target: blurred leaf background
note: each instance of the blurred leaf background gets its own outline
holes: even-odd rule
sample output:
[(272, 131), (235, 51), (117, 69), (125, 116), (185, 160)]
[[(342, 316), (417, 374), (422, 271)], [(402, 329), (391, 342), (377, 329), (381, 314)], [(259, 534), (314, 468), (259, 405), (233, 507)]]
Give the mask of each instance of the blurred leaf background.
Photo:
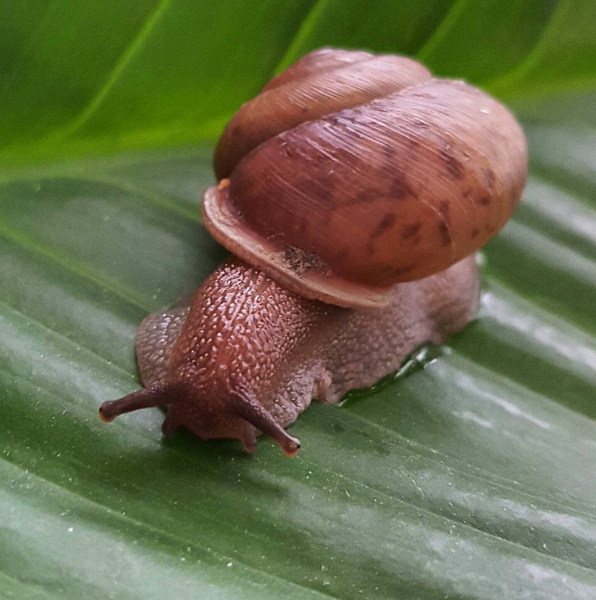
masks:
[[(596, 8), (592, 0), (283, 0), (148, 0), (124, 3), (116, 0), (3, 0), (0, 23), (0, 565), (0, 598), (392, 598), (411, 599), (596, 598), (596, 224)], [(403, 53), (420, 58), (440, 76), (466, 78), (507, 101), (523, 122), (530, 142), (531, 172), (522, 206), (502, 233), (485, 250), (481, 317), (443, 349), (414, 356), (400, 377), (353, 396), (342, 408), (314, 405), (291, 429), (304, 442), (300, 456), (290, 462), (266, 439), (250, 459), (231, 441), (202, 444), (184, 433), (162, 441), (159, 410), (131, 415), (108, 427), (97, 420), (98, 404), (139, 387), (133, 351), (134, 330), (146, 313), (174, 303), (202, 281), (224, 255), (199, 225), (199, 192), (212, 182), (211, 154), (214, 141), (231, 114), (275, 73), (312, 49), (327, 45)]]

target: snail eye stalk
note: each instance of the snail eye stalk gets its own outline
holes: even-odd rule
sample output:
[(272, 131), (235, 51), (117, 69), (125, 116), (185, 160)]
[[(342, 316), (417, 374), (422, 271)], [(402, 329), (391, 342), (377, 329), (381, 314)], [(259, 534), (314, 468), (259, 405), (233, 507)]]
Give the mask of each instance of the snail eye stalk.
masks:
[(167, 389), (161, 386), (155, 386), (150, 388), (145, 388), (114, 401), (105, 402), (100, 406), (99, 411), (100, 418), (105, 422), (111, 422), (117, 417), (123, 414), (146, 408), (161, 406), (166, 406), (172, 402), (172, 398), (168, 396)]
[(300, 449), (300, 443), (298, 439), (291, 436), (278, 424), (268, 410), (263, 407), (253, 396), (245, 393), (236, 393), (231, 396), (232, 405), (232, 409), (235, 414), (248, 422), (258, 429), (264, 434), (280, 445), (284, 453), (288, 457), (293, 457), (297, 455)]

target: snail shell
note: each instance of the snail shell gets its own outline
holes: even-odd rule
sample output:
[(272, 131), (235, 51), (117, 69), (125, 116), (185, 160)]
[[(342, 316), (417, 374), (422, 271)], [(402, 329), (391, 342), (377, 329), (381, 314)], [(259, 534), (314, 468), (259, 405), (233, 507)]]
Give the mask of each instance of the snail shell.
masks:
[(299, 295), (343, 306), (380, 307), (390, 302), (390, 289), (397, 283), (419, 279), (445, 269), (481, 247), (502, 228), (519, 201), (527, 173), (527, 151), (524, 133), (510, 112), (492, 97), (461, 81), (433, 79), (425, 67), (408, 58), (322, 50), (308, 55), (265, 87), (261, 94), (243, 106), (227, 127), (216, 150), (216, 173), (225, 179), (204, 194), (203, 219), (212, 236), (234, 254), (255, 265)]

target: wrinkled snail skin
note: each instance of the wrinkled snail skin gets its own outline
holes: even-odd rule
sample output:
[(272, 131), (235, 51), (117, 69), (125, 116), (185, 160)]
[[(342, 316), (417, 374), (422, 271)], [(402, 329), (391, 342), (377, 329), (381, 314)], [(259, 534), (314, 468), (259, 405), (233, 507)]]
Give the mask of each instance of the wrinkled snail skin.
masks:
[(314, 399), (335, 404), (349, 389), (367, 387), (398, 368), (406, 356), (424, 343), (441, 344), (477, 315), (480, 277), (473, 253), (498, 232), (517, 205), (525, 182), (528, 156), (523, 132), (513, 117), (497, 100), (463, 82), (434, 79), (423, 65), (403, 57), (324, 49), (308, 54), (270, 82), (258, 97), (243, 106), (227, 127), (216, 149), (215, 170), (221, 183), (206, 190), (203, 203), (204, 222), (211, 234), (234, 255), (213, 273), (186, 304), (145, 317), (137, 333), (136, 352), (144, 388), (122, 399), (102, 404), (99, 415), (107, 422), (126, 412), (152, 406), (165, 407), (164, 435), (182, 425), (202, 439), (238, 438), (251, 453), (261, 432), (277, 442), (289, 457), (299, 452), (299, 441), (284, 430)]
[[(367, 387), (398, 368), (406, 356), (423, 343), (440, 344), (475, 317), (479, 296), (479, 276), (473, 255), (443, 272), (418, 281), (401, 284), (394, 289), (390, 304), (382, 309), (346, 309), (303, 298), (289, 291), (258, 270), (235, 258), (229, 260), (212, 274), (191, 301), (190, 305), (151, 315), (144, 320), (137, 334), (136, 349), (144, 389), (124, 399), (126, 409), (135, 410), (137, 401), (147, 407), (147, 390), (155, 390), (153, 405), (168, 406), (163, 429), (167, 434), (181, 424), (202, 439), (238, 438), (249, 452), (254, 450), (258, 433), (263, 432), (279, 443), (288, 456), (295, 455), (300, 443), (283, 430), (307, 408), (313, 398), (335, 404), (349, 389)], [(121, 401), (103, 404), (102, 414), (106, 421), (121, 413)]]

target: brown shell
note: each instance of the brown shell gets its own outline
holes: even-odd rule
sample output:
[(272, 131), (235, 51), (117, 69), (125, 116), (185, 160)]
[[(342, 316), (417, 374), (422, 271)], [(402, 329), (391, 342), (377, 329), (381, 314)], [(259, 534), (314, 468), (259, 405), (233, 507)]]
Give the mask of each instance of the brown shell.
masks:
[(241, 159), (264, 141), (276, 135), (307, 121), (312, 121), (348, 108), (364, 104), (374, 99), (391, 94), (404, 88), (431, 79), (431, 74), (423, 65), (411, 59), (393, 55), (375, 55), (365, 52), (353, 52), (324, 49), (310, 53), (268, 83), (257, 97), (243, 105), (228, 124), (217, 145), (214, 162), (217, 179), (228, 177)]
[(425, 68), (408, 58), (360, 53), (320, 51), (307, 56), (271, 82), (261, 95), (245, 105), (231, 121), (219, 144), (216, 161), (217, 173), (230, 177), (205, 193), (203, 208), (205, 222), (212, 235), (230, 251), (257, 266), (300, 295), (344, 306), (383, 306), (396, 283), (419, 279), (443, 270), (480, 248), (501, 229), (519, 201), (526, 177), (527, 152), (524, 134), (511, 113), (492, 97), (460, 81), (433, 79)]

